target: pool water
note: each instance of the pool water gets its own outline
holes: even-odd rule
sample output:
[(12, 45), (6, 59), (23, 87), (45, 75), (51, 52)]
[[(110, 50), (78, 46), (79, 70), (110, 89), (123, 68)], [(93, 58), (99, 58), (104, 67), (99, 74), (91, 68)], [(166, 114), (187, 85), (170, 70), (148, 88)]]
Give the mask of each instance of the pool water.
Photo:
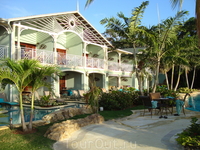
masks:
[[(21, 123), (20, 110), (18, 106), (13, 106), (10, 108), (5, 110), (9, 111), (6, 113), (0, 114), (0, 126), (2, 126), (9, 125), (10, 123), (10, 118), (12, 118), (12, 124), (19, 124)], [(34, 109), (34, 114), (33, 121), (42, 120), (43, 116), (44, 116), (53, 112), (56, 111), (60, 110), (60, 108), (56, 108), (54, 109)], [(24, 107), (24, 114), (25, 122), (29, 122), (30, 120), (30, 115), (31, 109), (28, 107)], [(79, 104), (78, 103), (64, 107), (65, 108), (71, 107), (74, 108), (79, 108), (83, 106), (83, 104)]]
[(197, 95), (193, 97), (189, 97), (187, 101), (186, 102), (186, 109), (194, 111), (199, 111), (200, 113), (200, 95)]

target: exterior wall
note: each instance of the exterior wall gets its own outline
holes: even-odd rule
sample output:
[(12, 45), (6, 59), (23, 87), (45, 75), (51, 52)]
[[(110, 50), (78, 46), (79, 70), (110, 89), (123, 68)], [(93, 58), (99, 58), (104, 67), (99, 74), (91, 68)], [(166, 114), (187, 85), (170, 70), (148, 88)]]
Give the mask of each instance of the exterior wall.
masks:
[(10, 46), (9, 45), (10, 37), (6, 30), (4, 30), (6, 29), (0, 26), (0, 45)]
[(68, 89), (82, 89), (83, 88), (82, 85), (82, 80), (81, 73), (73, 72), (68, 72), (66, 76), (65, 75), (66, 83), (65, 84)]

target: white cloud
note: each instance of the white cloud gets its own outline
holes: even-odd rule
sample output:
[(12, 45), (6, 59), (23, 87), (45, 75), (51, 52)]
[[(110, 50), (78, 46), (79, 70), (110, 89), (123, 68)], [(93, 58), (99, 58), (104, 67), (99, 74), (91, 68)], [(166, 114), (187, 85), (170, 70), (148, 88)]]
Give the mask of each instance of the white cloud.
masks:
[(28, 16), (32, 15), (30, 12), (23, 8), (18, 7), (14, 6), (5, 5), (3, 6), (4, 8), (4, 13), (7, 13), (9, 17), (10, 18), (21, 17)]

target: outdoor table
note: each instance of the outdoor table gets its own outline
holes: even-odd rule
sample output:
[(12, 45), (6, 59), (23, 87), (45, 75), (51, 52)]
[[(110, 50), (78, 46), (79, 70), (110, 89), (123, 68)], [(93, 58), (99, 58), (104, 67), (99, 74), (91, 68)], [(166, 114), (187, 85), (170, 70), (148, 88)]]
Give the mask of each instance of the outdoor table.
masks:
[[(170, 106), (168, 106), (170, 105), (166, 103), (174, 99), (170, 98), (158, 98), (160, 99), (155, 99), (153, 100), (158, 102), (158, 107), (162, 108), (161, 109), (161, 114), (160, 118), (162, 118), (163, 110), (165, 110), (166, 114), (167, 116), (168, 114), (167, 113), (167, 109), (168, 111)], [(172, 108), (171, 115), (173, 112), (173, 106)], [(164, 118), (167, 118), (165, 115)]]

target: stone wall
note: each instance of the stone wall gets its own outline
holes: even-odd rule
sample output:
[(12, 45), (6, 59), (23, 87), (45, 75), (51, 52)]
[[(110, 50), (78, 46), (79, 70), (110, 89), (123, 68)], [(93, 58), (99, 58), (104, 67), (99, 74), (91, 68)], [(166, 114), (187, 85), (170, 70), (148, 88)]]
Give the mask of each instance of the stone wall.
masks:
[(86, 114), (90, 114), (92, 113), (92, 109), (88, 107), (84, 107), (80, 108), (69, 108), (61, 109), (60, 111), (56, 111), (47, 115), (46, 115), (41, 119), (47, 123), (53, 123), (59, 121), (65, 120), (77, 115)]
[(82, 127), (92, 124), (102, 123), (104, 120), (104, 119), (101, 115), (97, 114), (93, 114), (91, 115), (86, 117), (82, 119), (72, 120), (70, 120), (64, 121), (60, 123), (56, 123), (47, 130), (44, 136), (53, 140), (61, 141), (65, 139), (70, 137), (72, 133), (78, 130)]

